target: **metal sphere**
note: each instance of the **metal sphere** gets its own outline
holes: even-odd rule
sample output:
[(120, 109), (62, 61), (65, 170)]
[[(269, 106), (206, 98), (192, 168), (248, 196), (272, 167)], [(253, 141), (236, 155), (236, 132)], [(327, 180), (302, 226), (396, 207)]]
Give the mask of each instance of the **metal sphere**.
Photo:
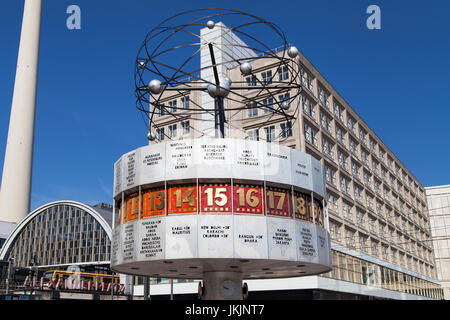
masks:
[(149, 141), (154, 141), (156, 138), (156, 134), (153, 132), (149, 132), (147, 135), (147, 137)]
[(139, 65), (141, 69), (145, 68), (146, 64), (146, 62), (144, 61), (139, 61)]
[(245, 62), (240, 65), (240, 70), (243, 75), (247, 75), (246, 76), (251, 74), (252, 70), (252, 66), (249, 62)]
[(211, 20), (209, 20), (206, 25), (208, 25), (206, 26), (210, 29), (213, 29), (215, 25), (215, 22)]
[(295, 58), (299, 54), (299, 50), (294, 46), (291, 46), (288, 50), (288, 54), (290, 58)]
[(153, 94), (157, 94), (161, 93), (162, 89), (162, 86), (160, 81), (156, 79), (155, 79), (151, 81), (150, 81), (149, 85), (149, 89)]
[(219, 79), (220, 86), (221, 87), (219, 87), (214, 84), (208, 84), (207, 89), (208, 92), (210, 96), (214, 98), (218, 96), (222, 97), (226, 97), (229, 93), (232, 81), (227, 77), (226, 77)]
[(288, 110), (290, 107), (290, 102), (288, 101), (283, 101), (281, 104), (281, 108), (284, 110)]

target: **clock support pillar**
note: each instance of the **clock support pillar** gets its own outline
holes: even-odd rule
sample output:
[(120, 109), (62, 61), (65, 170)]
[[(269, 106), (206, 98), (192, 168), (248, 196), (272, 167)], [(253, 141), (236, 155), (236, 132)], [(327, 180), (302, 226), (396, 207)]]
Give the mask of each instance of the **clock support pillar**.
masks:
[(203, 282), (201, 298), (203, 300), (244, 300), (243, 287), (243, 276), (241, 272), (215, 271), (211, 271), (209, 272), (205, 272), (203, 278)]

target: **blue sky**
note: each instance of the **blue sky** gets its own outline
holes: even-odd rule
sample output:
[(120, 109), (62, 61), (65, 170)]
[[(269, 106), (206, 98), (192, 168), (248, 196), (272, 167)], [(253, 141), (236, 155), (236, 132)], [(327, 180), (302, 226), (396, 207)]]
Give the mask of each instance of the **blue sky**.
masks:
[[(290, 42), (295, 44), (424, 186), (450, 184), (450, 157), (448, 121), (450, 114), (450, 60), (450, 2), (442, 0), (412, 1), (319, 0), (315, 1), (292, 1), (277, 8), (274, 1), (231, 1), (226, 1), (226, 7), (252, 13), (280, 26)], [(134, 86), (134, 59), (147, 32), (161, 21), (175, 13), (192, 8), (223, 7), (223, 2), (203, 1), (169, 1), (44, 0), (42, 22), (31, 207), (36, 207), (53, 200), (70, 199), (92, 204), (112, 201), (113, 164), (123, 153), (146, 144), (146, 129), (139, 112), (135, 109)], [(12, 97), (23, 8), (23, 1), (3, 1), (0, 5), (0, 169), (2, 171)], [(79, 5), (82, 15), (81, 30), (67, 30), (66, 25), (66, 8), (73, 4)], [(381, 30), (368, 30), (366, 26), (366, 7), (376, 3), (381, 9)]]

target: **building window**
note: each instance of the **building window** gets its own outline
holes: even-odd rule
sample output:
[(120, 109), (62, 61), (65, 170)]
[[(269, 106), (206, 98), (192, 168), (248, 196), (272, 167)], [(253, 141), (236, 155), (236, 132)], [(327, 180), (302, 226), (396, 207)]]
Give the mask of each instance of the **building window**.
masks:
[(366, 138), (367, 134), (364, 129), (360, 128), (359, 131), (359, 137), (361, 141), (365, 146), (366, 144)]
[(353, 248), (354, 249), (356, 247), (355, 242), (355, 232), (354, 232), (350, 230), (346, 229), (346, 243), (349, 248)]
[(348, 179), (342, 176), (340, 178), (340, 185), (341, 191), (345, 192), (346, 194), (350, 194), (350, 183)]
[(304, 127), (304, 131), (305, 139), (311, 143), (316, 147), (318, 147), (317, 136), (317, 132), (307, 124), (305, 122)]
[(177, 125), (175, 124), (171, 125), (169, 125), (168, 128), (168, 136), (169, 138), (173, 138), (176, 137), (177, 133)]
[[(333, 211), (337, 213), (338, 211), (338, 198), (335, 196), (329, 193), (327, 193), (327, 196), (328, 208)], [(336, 182), (332, 183), (335, 184), (335, 183)], [(334, 175), (335, 177), (335, 174)]]
[(259, 131), (258, 129), (254, 129), (252, 130), (248, 130), (247, 132), (249, 140), (255, 141), (259, 141)]
[(302, 100), (302, 106), (305, 113), (315, 120), (315, 111), (314, 104), (307, 98), (306, 98), (303, 94), (301, 98)]
[(374, 172), (374, 173), (378, 175), (378, 164), (372, 157), (372, 169)]
[(367, 186), (365, 187), (371, 188), (371, 178), (369, 173), (364, 170), (363, 176), (364, 184)]
[(183, 135), (191, 133), (190, 132), (190, 122), (188, 121), (183, 121), (182, 123), (181, 121), (182, 131)]
[(359, 186), (355, 185), (354, 186), (354, 196), (356, 200), (362, 203), (362, 190)]
[(349, 219), (351, 221), (353, 221), (353, 217), (351, 209), (351, 205), (345, 204), (347, 203), (343, 203), (342, 206), (343, 214), (344, 218)]
[(322, 138), (322, 150), (325, 154), (331, 158), (333, 158), (334, 153), (333, 148), (334, 147), (332, 143), (326, 139), (324, 138)]
[(173, 113), (177, 111), (177, 100), (173, 100), (168, 102), (168, 107), (169, 111)]
[(156, 133), (158, 137), (158, 138), (160, 141), (164, 140), (165, 135), (164, 132), (164, 128), (158, 128), (156, 129)]
[(376, 153), (376, 142), (371, 138), (369, 138), (370, 142), (370, 147), (371, 153), (372, 151), (375, 155)]
[(273, 98), (267, 98), (263, 100), (262, 99), (263, 109), (264, 113), (270, 112), (274, 110), (273, 105)]
[(358, 158), (359, 158), (358, 153), (357, 145), (355, 141), (354, 140), (350, 138), (349, 141), (349, 148), (352, 154), (356, 156)]
[(328, 92), (327, 92), (320, 86), (318, 86), (318, 97), (320, 102), (322, 102), (329, 110), (329, 102), (328, 100), (329, 96)]
[(365, 237), (361, 235), (360, 237), (359, 235), (359, 246), (360, 250), (367, 253), (368, 251), (367, 241), (367, 237)]
[(374, 187), (375, 191), (379, 196), (381, 193), (381, 189), (380, 187), (381, 183), (376, 179), (374, 179)]
[(288, 66), (286, 65), (283, 66), (277, 69), (278, 77), (278, 81), (280, 81), (287, 80), (289, 77)]
[(280, 124), (281, 132), (281, 137), (284, 138), (291, 137), (292, 135), (292, 127), (291, 122), (285, 122), (287, 123), (282, 123)]
[(355, 120), (352, 117), (348, 116), (347, 117), (347, 126), (352, 132), (356, 134)]
[(311, 75), (302, 68), (300, 68), (300, 72), (302, 84), (303, 85), (310, 91), (313, 92), (313, 79)]
[(253, 76), (246, 77), (246, 81), (248, 86), (256, 86), (257, 84), (257, 80), (256, 75), (251, 75)]
[(371, 210), (373, 210), (373, 201), (374, 201), (373, 197), (370, 196), (366, 194), (366, 201), (367, 207)]
[(332, 168), (326, 165), (325, 166), (325, 171), (326, 181), (333, 185), (336, 185), (336, 171)]
[(265, 72), (263, 72), (261, 73), (262, 79), (262, 84), (264, 85), (271, 84), (272, 82), (272, 72), (273, 71), (269, 70)]
[(344, 145), (345, 145), (345, 139), (344, 130), (337, 125), (335, 127), (336, 135), (336, 139), (341, 143)]
[(258, 115), (258, 110), (256, 102), (251, 102), (253, 103), (249, 103), (247, 106), (248, 117), (254, 117)]
[(388, 168), (391, 170), (393, 170), (393, 162), (392, 160), (388, 155), (387, 160)]
[(334, 104), (334, 113), (337, 119), (340, 119), (338, 120), (343, 121), (343, 108), (339, 106), (335, 101)]
[(156, 112), (159, 118), (160, 117), (165, 115), (165, 108), (164, 104), (159, 104), (155, 106)]
[(384, 164), (385, 162), (385, 153), (380, 147), (379, 149), (379, 157)]
[(383, 217), (383, 207), (382, 203), (378, 202), (377, 201), (376, 210), (378, 215), (382, 217)]
[(347, 164), (347, 158), (348, 158), (342, 151), (338, 150), (338, 161), (339, 165), (340, 165), (345, 169), (347, 170), (348, 165)]
[(356, 221), (359, 226), (364, 226), (365, 222), (365, 220), (364, 213), (358, 209), (356, 211)]
[(369, 165), (368, 156), (367, 152), (361, 148), (361, 159), (364, 164), (368, 166)]
[(289, 105), (290, 103), (290, 95), (289, 93), (285, 93), (283, 96), (283, 94), (278, 96), (279, 104), (281, 105), (282, 102), (287, 101)]
[(322, 112), (320, 112), (320, 121), (323, 128), (330, 133), (331, 133), (331, 119), (326, 115)]
[(342, 240), (341, 239), (340, 234), (340, 229), (339, 225), (335, 223), (330, 221), (330, 234), (332, 239), (338, 241)]
[(360, 175), (359, 170), (360, 172), (360, 167), (359, 165), (352, 161), (351, 163), (351, 167), (352, 173), (357, 179), (360, 179)]
[(264, 129), (266, 137), (266, 141), (269, 142), (274, 141), (275, 139), (275, 126), (267, 126), (269, 127), (265, 127)]
[(185, 109), (189, 109), (190, 100), (189, 96), (183, 96), (185, 97), (181, 97), (181, 108)]

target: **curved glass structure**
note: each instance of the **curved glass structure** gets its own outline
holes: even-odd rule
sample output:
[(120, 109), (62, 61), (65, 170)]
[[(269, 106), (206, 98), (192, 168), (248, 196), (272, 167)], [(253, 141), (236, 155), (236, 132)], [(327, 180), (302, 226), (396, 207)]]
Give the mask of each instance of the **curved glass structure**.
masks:
[(0, 259), (9, 260), (13, 259), (16, 267), (40, 266), (56, 266), (76, 264), (108, 264), (110, 259), (111, 228), (105, 218), (94, 208), (74, 201), (58, 201), (43, 206), (30, 213), (16, 228), (6, 242), (0, 255)]

